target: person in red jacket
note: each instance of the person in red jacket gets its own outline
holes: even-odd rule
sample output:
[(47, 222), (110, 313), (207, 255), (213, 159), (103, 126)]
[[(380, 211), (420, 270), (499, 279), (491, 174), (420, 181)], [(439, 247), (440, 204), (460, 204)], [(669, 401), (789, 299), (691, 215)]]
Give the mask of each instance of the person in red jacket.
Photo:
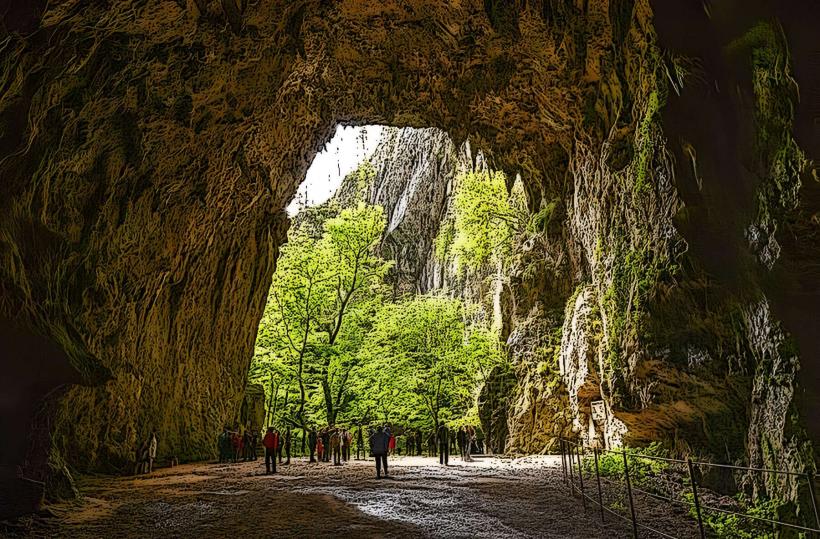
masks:
[(278, 435), (274, 431), (272, 427), (268, 427), (262, 442), (264, 447), (265, 457), (266, 474), (276, 473), (276, 456), (279, 443)]
[(324, 446), (321, 435), (317, 439), (317, 452), (318, 462), (323, 462)]

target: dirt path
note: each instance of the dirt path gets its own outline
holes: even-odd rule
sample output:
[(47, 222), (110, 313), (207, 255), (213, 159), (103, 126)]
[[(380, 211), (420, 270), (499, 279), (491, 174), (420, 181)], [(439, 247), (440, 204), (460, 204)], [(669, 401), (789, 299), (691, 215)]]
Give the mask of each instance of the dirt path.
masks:
[(27, 537), (228, 537), (232, 536), (329, 537), (555, 537), (598, 538), (629, 537), (629, 529), (619, 525), (603, 529), (591, 511), (586, 516), (578, 500), (569, 496), (561, 480), (560, 457), (532, 457), (514, 461), (490, 458), (471, 463), (454, 462), (445, 469), (432, 458), (408, 457), (391, 459), (391, 479), (376, 480), (371, 462), (355, 461), (339, 466), (309, 464), (300, 458), (271, 477), (263, 474), (263, 461), (227, 465), (201, 464), (184, 465), (137, 478), (85, 477), (79, 483), (84, 496), (82, 501), (50, 507), (58, 517), (33, 521)]

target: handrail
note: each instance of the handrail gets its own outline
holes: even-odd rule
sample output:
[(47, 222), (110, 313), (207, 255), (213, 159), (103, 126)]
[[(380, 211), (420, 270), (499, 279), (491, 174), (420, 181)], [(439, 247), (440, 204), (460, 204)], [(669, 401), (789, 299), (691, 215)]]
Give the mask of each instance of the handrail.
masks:
[[(664, 537), (675, 537), (638, 521), (632, 502), (632, 493), (636, 492), (655, 499), (682, 505), (695, 510), (697, 521), (701, 536), (705, 538), (705, 531), (701, 511), (713, 511), (736, 516), (746, 519), (813, 533), (820, 534), (820, 517), (817, 510), (817, 502), (814, 491), (814, 475), (810, 472), (806, 473), (694, 461), (669, 458), (615, 449), (601, 450), (594, 448), (594, 468), (598, 491), (598, 501), (585, 493), (583, 487), (584, 469), (589, 470), (589, 457), (588, 448), (577, 442), (559, 437), (559, 448), (561, 452), (564, 481), (569, 480), (574, 495), (577, 490), (584, 502), (588, 500), (601, 508), (601, 520), (604, 521), (604, 512), (617, 516), (620, 520), (632, 523), (633, 537), (638, 538), (638, 528), (645, 529)], [(694, 472), (694, 465), (702, 467), (715, 467), (745, 471), (773, 473), (806, 478), (815, 513), (816, 528), (770, 519), (763, 517), (699, 504), (697, 481)], [(637, 459), (647, 459), (686, 465), (692, 491), (692, 500), (664, 496), (631, 485), (629, 467), (626, 460), (630, 457)], [(617, 482), (600, 475), (597, 456), (601, 453), (620, 454), (624, 459), (624, 477), (631, 510), (631, 518), (626, 517), (610, 509), (603, 504), (601, 488), (601, 480), (611, 486), (620, 486)], [(575, 488), (575, 470), (581, 483), (581, 489)], [(573, 457), (578, 458), (577, 466), (572, 466)], [(584, 453), (584, 466), (580, 459)]]

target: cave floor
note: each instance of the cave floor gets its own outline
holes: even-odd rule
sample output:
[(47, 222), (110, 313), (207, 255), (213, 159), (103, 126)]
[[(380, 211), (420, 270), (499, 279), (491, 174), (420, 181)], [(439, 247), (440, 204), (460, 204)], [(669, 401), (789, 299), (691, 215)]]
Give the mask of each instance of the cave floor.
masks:
[[(85, 476), (78, 480), (83, 499), (49, 506), (55, 517), (35, 519), (25, 535), (49, 537), (226, 537), (239, 535), (271, 537), (567, 537), (579, 538), (630, 537), (630, 527), (610, 520), (605, 528), (598, 522), (598, 513), (590, 507), (585, 514), (579, 499), (570, 497), (562, 479), (560, 457), (546, 456), (513, 460), (487, 457), (465, 464), (456, 456), (445, 469), (434, 458), (400, 457), (391, 459), (391, 479), (376, 480), (372, 461), (354, 461), (335, 467), (329, 464), (308, 464), (305, 459), (295, 459), (291, 465), (280, 465), (278, 475), (264, 475), (263, 460), (233, 464), (198, 463), (158, 470), (149, 475), (136, 477)], [(692, 527), (681, 515), (663, 512), (653, 515), (653, 525), (676, 533)]]

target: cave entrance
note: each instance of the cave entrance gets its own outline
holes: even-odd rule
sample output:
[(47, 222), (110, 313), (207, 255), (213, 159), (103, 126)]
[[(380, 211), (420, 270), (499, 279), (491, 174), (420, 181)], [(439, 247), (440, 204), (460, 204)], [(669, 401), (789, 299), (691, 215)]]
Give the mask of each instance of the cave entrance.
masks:
[(526, 205), (520, 180), (509, 182), (503, 173), (492, 170), (480, 152), (473, 152), (468, 141), (457, 145), (440, 129), (373, 126), (340, 127), (317, 156), (287, 210), (292, 224), (279, 256), (258, 334), (240, 421), (246, 427), (272, 426), (286, 438), (291, 435), (290, 453), (306, 456), (311, 432), (336, 427), (347, 430), (356, 442), (367, 439), (369, 428), (388, 424), (397, 440), (397, 454), (439, 453), (436, 439), (446, 435), (457, 452), (457, 440), (471, 438), (473, 452), (503, 452), (507, 425), (491, 412), (497, 407), (497, 388), (510, 386), (495, 379), (509, 371), (502, 347), (501, 294), (505, 270), (517, 234), (526, 222)]

